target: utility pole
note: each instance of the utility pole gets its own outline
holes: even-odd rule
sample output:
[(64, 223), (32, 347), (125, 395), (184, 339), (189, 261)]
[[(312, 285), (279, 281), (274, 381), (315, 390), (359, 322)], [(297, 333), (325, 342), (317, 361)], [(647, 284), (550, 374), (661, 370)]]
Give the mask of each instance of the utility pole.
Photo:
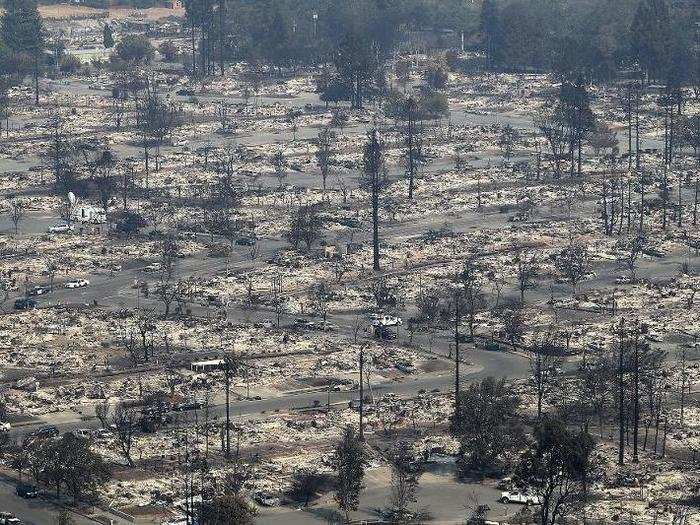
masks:
[(360, 397), (359, 412), (359, 438), (362, 442), (364, 440), (363, 427), (364, 391), (363, 385), (364, 381), (363, 377), (364, 349), (364, 345), (360, 347), (359, 358), (359, 393)]

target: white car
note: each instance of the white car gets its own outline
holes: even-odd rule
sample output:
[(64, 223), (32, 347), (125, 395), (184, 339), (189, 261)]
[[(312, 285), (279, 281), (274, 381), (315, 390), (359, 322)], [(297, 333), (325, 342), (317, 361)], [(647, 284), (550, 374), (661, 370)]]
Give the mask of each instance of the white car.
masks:
[(65, 233), (72, 232), (73, 230), (73, 226), (69, 224), (56, 224), (50, 227), (49, 226), (48, 232), (51, 233)]
[(401, 318), (387, 315), (382, 315), (372, 320), (371, 323), (373, 327), (382, 327), (401, 326), (403, 323)]
[(14, 514), (7, 512), (0, 512), (0, 525), (17, 525), (21, 524), (21, 520), (18, 519)]
[(73, 432), (75, 436), (86, 439), (91, 439), (93, 436), (93, 430), (84, 428), (80, 429), (78, 429)]
[(540, 497), (536, 495), (526, 494), (519, 492), (503, 491), (499, 500), (502, 503), (513, 503), (527, 505), (527, 506), (534, 505), (540, 505), (541, 501)]
[(11, 429), (11, 424), (7, 422), (0, 422), (0, 432), (9, 432)]
[(255, 502), (262, 506), (267, 507), (274, 507), (279, 506), (281, 502), (279, 498), (273, 496), (262, 492), (257, 492), (254, 496)]
[(69, 288), (70, 289), (86, 287), (90, 284), (89, 280), (85, 279), (75, 279), (77, 280), (72, 280), (65, 283), (65, 288)]

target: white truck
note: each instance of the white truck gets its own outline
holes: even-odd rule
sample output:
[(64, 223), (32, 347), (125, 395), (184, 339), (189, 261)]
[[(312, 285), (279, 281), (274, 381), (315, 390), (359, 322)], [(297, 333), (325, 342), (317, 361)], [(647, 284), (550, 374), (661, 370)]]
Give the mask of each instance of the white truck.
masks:
[(528, 505), (526, 506), (535, 505), (540, 505), (541, 501), (540, 497), (536, 495), (526, 494), (521, 492), (513, 491), (505, 491), (501, 493), (499, 500), (502, 503), (510, 503)]
[(370, 317), (371, 321), (371, 325), (374, 327), (387, 327), (400, 326), (404, 323), (401, 318), (388, 315), (375, 315)]

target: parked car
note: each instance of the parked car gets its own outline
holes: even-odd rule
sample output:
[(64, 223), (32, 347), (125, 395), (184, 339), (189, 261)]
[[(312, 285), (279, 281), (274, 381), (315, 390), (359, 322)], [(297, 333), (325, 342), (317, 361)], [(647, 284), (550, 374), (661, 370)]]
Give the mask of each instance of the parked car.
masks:
[(11, 429), (12, 428), (10, 423), (8, 422), (0, 422), (0, 432), (9, 432)]
[(38, 304), (36, 301), (30, 298), (19, 298), (14, 303), (14, 310), (28, 310), (36, 308)]
[(253, 237), (243, 237), (236, 240), (234, 244), (241, 246), (255, 246), (257, 242), (257, 240)]
[(280, 503), (280, 498), (275, 497), (270, 495), (263, 492), (257, 492), (254, 496), (255, 502), (262, 506), (268, 507), (272, 507), (279, 506), (281, 502)]
[(202, 407), (202, 403), (198, 401), (194, 400), (189, 400), (191, 401), (187, 401), (177, 404), (172, 408), (176, 411), (183, 411), (194, 410), (198, 409)]
[(536, 495), (525, 494), (525, 493), (514, 491), (503, 491), (499, 500), (502, 503), (513, 503), (526, 505), (528, 506), (533, 505), (537, 505), (541, 504), (540, 497)]
[(58, 436), (60, 433), (59, 429), (56, 426), (51, 425), (42, 427), (33, 432), (31, 435), (42, 438), (50, 438)]
[(20, 525), (22, 521), (13, 514), (9, 512), (0, 512), (0, 525)]
[(50, 289), (41, 286), (37, 286), (35, 287), (34, 287), (28, 291), (28, 295), (33, 296), (38, 296), (43, 295), (47, 293), (49, 293)]
[(48, 233), (58, 234), (59, 233), (65, 233), (72, 232), (73, 230), (73, 226), (68, 224), (56, 224), (48, 228)]
[(294, 322), (294, 326), (297, 328), (306, 329), (315, 329), (316, 324), (313, 322), (306, 319), (301, 318), (297, 318)]
[(386, 327), (397, 326), (401, 326), (403, 323), (402, 319), (398, 317), (387, 315), (383, 315), (376, 318), (371, 321), (372, 326), (376, 327), (381, 326)]
[(113, 432), (107, 429), (101, 429), (94, 431), (92, 435), (94, 439), (101, 440), (105, 440), (110, 439), (114, 436)]
[(148, 265), (144, 267), (142, 271), (146, 273), (150, 273), (157, 272), (161, 270), (161, 265), (158, 263), (154, 263)]
[(74, 435), (78, 437), (87, 439), (91, 439), (93, 435), (93, 433), (92, 429), (82, 428), (84, 429), (78, 429), (74, 431), (73, 432)]
[(86, 279), (75, 279), (77, 280), (72, 280), (65, 283), (65, 288), (73, 289), (78, 288), (86, 287), (90, 285), (90, 281)]
[(39, 492), (36, 486), (25, 484), (19, 484), (16, 488), (16, 494), (21, 497), (25, 499), (33, 499), (39, 496)]

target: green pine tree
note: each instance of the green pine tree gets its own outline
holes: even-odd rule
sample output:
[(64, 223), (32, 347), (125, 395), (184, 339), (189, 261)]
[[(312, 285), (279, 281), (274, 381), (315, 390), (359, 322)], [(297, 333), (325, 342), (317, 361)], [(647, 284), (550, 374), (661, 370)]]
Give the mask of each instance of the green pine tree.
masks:
[(5, 11), (0, 22), (0, 35), (9, 53), (20, 59), (18, 62), (22, 63), (22, 59), (30, 61), (33, 65), (33, 72), (35, 92), (35, 102), (39, 103), (38, 77), (42, 63), (42, 56), (46, 47), (46, 42), (42, 19), (39, 13), (36, 0), (5, 0)]
[(109, 49), (113, 47), (115, 43), (112, 28), (107, 24), (105, 24), (103, 30), (103, 44), (106, 49)]

